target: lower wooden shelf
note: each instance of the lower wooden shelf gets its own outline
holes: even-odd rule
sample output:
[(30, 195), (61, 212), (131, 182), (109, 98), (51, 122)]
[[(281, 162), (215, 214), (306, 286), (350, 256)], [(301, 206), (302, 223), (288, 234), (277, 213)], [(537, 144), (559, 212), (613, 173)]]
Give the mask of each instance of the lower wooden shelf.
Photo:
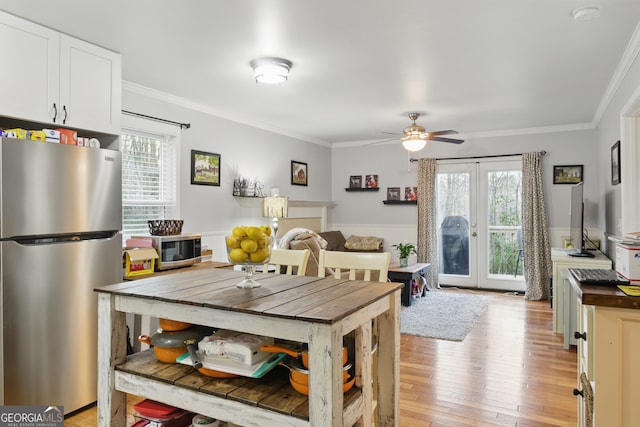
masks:
[[(244, 377), (221, 379), (206, 376), (201, 374), (190, 366), (181, 364), (170, 364), (157, 361), (152, 349), (127, 356), (127, 362), (116, 366), (115, 378), (117, 390), (155, 400), (215, 418), (241, 424), (249, 416), (261, 419), (260, 426), (283, 425), (283, 417), (288, 419), (286, 425), (308, 425), (309, 417), (309, 406), (308, 397), (295, 391), (289, 382), (289, 372), (285, 367), (279, 366), (260, 379)], [(346, 413), (361, 404), (362, 396), (361, 390), (355, 386), (344, 395), (344, 408)]]

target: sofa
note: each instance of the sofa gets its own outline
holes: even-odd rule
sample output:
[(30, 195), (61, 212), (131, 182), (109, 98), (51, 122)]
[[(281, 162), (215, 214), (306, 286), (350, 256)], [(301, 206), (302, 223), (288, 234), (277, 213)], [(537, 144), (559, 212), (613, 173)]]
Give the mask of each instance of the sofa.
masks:
[(346, 240), (341, 231), (332, 231), (317, 233), (311, 230), (303, 228), (295, 228), (286, 232), (279, 241), (278, 245), (280, 249), (309, 250), (310, 254), (306, 271), (306, 276), (318, 276), (318, 267), (319, 253), (321, 249), (334, 251), (369, 252), (382, 252), (383, 244), (383, 239), (376, 237), (369, 237), (351, 236)]

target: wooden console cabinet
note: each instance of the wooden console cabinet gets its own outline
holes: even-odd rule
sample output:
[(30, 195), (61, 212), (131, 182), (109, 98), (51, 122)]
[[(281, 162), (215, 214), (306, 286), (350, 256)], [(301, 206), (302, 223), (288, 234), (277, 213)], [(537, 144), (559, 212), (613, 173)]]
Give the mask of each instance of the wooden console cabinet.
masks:
[[(640, 353), (640, 298), (627, 296), (614, 286), (604, 286), (582, 285), (571, 276), (571, 284), (576, 293), (577, 304), (578, 368), (578, 383), (574, 393), (578, 398), (578, 425), (582, 427), (587, 425), (587, 418), (592, 417), (593, 427), (606, 427), (611, 426), (626, 427), (637, 426), (640, 419), (640, 388), (640, 365), (637, 358)], [(580, 378), (583, 373), (586, 377), (586, 384), (582, 384)], [(592, 403), (589, 396), (593, 397)]]
[[(565, 329), (565, 319), (575, 319), (570, 321), (575, 322), (576, 317), (575, 298), (568, 298), (565, 302), (565, 294), (569, 295), (570, 290), (570, 286), (568, 278), (568, 268), (603, 268), (607, 269), (611, 268), (611, 261), (604, 255), (598, 251), (594, 251), (595, 258), (589, 258), (573, 257), (569, 256), (567, 250), (559, 249), (552, 249), (553, 283), (552, 293), (553, 319), (553, 329), (555, 333), (563, 334), (568, 331), (571, 334), (565, 342), (565, 348), (568, 348), (568, 344), (576, 344), (572, 334), (575, 329), (575, 323), (568, 325)], [(567, 308), (569, 312), (565, 314)]]
[[(259, 288), (241, 289), (235, 286), (243, 277), (243, 273), (231, 270), (211, 268), (127, 282), (98, 288), (99, 323), (98, 328), (98, 427), (124, 427), (126, 420), (126, 393), (145, 397), (244, 426), (264, 427), (273, 426), (327, 426), (372, 425), (375, 411), (377, 426), (399, 426), (399, 342), (400, 290), (403, 284), (340, 280), (305, 276), (301, 277), (263, 273), (253, 277), (263, 285)], [(308, 347), (310, 393), (304, 407), (305, 416), (296, 416), (296, 411), (285, 413), (262, 403), (254, 404), (213, 391), (195, 382), (182, 383), (174, 378), (184, 378), (184, 373), (141, 373), (132, 367), (139, 356), (126, 356), (126, 313), (168, 318), (196, 324), (234, 330), (305, 343)], [(343, 395), (342, 358), (343, 337), (355, 330), (355, 346), (354, 357), (356, 381), (355, 393)], [(377, 319), (378, 344), (377, 351), (377, 376), (373, 378), (372, 319)]]

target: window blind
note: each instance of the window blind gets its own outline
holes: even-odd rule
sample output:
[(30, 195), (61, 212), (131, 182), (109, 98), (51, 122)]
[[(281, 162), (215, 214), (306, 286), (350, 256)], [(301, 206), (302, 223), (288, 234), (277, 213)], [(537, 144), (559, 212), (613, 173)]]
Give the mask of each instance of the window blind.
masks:
[(133, 235), (144, 235), (149, 233), (147, 221), (154, 219), (174, 219), (178, 216), (177, 199), (177, 156), (176, 137), (172, 135), (166, 135), (131, 129), (124, 129), (121, 136), (122, 168), (123, 226), (122, 234), (124, 239), (128, 238)]

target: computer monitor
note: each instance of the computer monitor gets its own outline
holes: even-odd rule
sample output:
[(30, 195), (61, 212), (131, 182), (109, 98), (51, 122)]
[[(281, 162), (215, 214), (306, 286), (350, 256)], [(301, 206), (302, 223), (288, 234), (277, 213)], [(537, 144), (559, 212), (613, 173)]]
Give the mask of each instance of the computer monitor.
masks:
[(584, 234), (584, 212), (583, 189), (583, 182), (571, 186), (570, 211), (570, 240), (575, 249), (574, 253), (569, 251), (568, 255), (576, 257), (594, 257), (595, 255), (586, 249)]

